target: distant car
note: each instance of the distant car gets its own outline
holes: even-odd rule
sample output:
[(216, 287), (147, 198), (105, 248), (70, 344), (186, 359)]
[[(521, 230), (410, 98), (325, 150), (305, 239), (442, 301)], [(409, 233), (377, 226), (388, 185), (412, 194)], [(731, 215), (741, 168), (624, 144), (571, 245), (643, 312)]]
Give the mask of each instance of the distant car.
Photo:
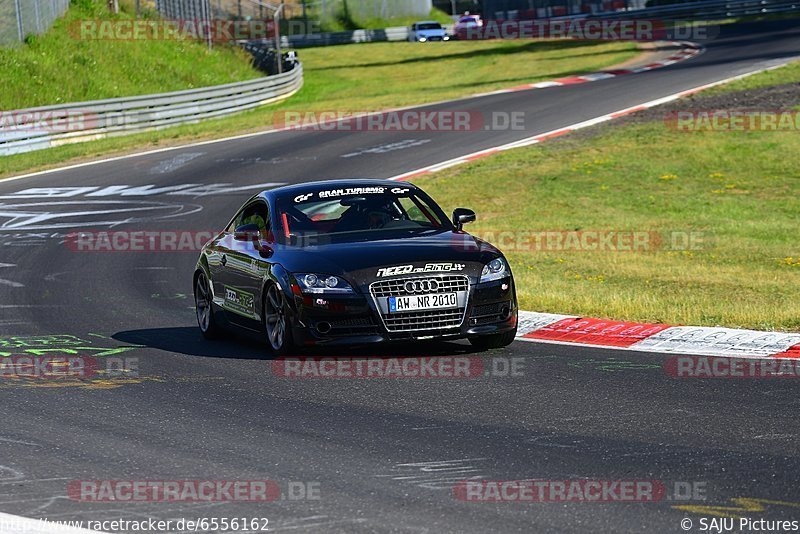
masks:
[(468, 339), (479, 351), (506, 346), (516, 338), (518, 310), (513, 276), (505, 257), (497, 248), (463, 231), (462, 226), (476, 219), (473, 211), (458, 207), (450, 220), (436, 203), (418, 187), (407, 183), (370, 180), (340, 180), (292, 185), (265, 191), (248, 200), (221, 233), (204, 246), (193, 279), (197, 319), (204, 337), (214, 338), (222, 328), (255, 335), (267, 342), (276, 356), (310, 345), (361, 344), (393, 341), (411, 343), (421, 340)]
[(450, 41), (450, 37), (440, 23), (433, 21), (425, 21), (412, 24), (409, 30), (409, 35), (408, 40), (412, 42)]
[(473, 34), (483, 27), (483, 20), (477, 15), (463, 15), (456, 23), (454, 27), (454, 34), (460, 39), (474, 37), (474, 36), (470, 36), (471, 31)]

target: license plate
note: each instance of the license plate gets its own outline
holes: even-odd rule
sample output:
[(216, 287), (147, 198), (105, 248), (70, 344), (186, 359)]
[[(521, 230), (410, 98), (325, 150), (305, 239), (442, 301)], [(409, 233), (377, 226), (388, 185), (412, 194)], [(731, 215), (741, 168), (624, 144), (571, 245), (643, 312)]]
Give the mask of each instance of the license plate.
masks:
[(389, 313), (396, 313), (409, 311), (422, 310), (445, 309), (458, 307), (457, 297), (457, 293), (445, 293), (441, 294), (431, 294), (396, 297), (388, 297)]

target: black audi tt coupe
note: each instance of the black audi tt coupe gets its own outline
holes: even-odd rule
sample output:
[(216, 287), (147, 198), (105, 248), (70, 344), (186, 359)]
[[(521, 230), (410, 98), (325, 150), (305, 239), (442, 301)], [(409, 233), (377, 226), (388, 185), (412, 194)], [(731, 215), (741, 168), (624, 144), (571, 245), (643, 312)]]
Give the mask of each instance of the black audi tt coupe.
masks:
[(224, 230), (204, 246), (194, 273), (193, 285), (198, 323), (205, 338), (215, 338), (223, 329), (251, 333), (267, 341), (276, 355), (291, 353), (306, 345), (348, 345), (442, 339), (467, 339), (480, 350), (503, 347), (513, 342), (517, 327), (517, 303), (513, 277), (508, 263), (500, 250), (462, 230), (463, 225), (475, 220), (475, 213), (469, 209), (455, 208), (451, 220), (423, 190), (406, 182), (366, 180), (341, 180), (299, 184), (268, 190), (248, 199)]

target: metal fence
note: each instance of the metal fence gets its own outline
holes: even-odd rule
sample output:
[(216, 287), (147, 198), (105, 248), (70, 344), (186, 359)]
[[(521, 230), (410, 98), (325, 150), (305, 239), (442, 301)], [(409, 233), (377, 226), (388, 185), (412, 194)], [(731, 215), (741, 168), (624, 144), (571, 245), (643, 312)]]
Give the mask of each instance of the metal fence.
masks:
[(318, 13), (321, 20), (331, 19), (332, 18), (346, 16), (355, 21), (361, 21), (373, 19), (386, 19), (408, 17), (428, 17), (432, 9), (432, 0), (317, 0), (307, 4)]
[(166, 19), (181, 20), (208, 20), (215, 18), (216, 14), (212, 10), (211, 0), (156, 0), (156, 8)]
[(69, 6), (69, 0), (0, 0), (0, 45), (9, 45), (23, 42), (29, 34), (41, 34), (51, 27), (54, 21), (66, 11)]
[[(348, 18), (356, 22), (378, 19), (388, 19), (404, 17), (427, 17), (432, 9), (434, 0), (286, 0), (284, 4), (282, 18), (312, 20), (323, 24)], [(167, 14), (172, 6), (207, 3), (215, 18), (257, 19), (262, 20), (270, 16), (270, 10), (259, 1), (249, 0), (158, 0), (162, 7), (161, 12)], [(267, 0), (268, 4), (278, 5), (281, 0)]]

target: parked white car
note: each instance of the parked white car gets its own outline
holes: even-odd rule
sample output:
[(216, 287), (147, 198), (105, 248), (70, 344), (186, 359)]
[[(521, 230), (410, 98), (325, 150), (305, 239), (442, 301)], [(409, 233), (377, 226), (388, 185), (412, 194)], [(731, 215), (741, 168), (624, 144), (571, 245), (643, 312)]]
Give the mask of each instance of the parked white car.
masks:
[(409, 30), (409, 35), (408, 40), (411, 42), (448, 41), (450, 41), (450, 37), (440, 23), (435, 21), (425, 21), (412, 24)]

